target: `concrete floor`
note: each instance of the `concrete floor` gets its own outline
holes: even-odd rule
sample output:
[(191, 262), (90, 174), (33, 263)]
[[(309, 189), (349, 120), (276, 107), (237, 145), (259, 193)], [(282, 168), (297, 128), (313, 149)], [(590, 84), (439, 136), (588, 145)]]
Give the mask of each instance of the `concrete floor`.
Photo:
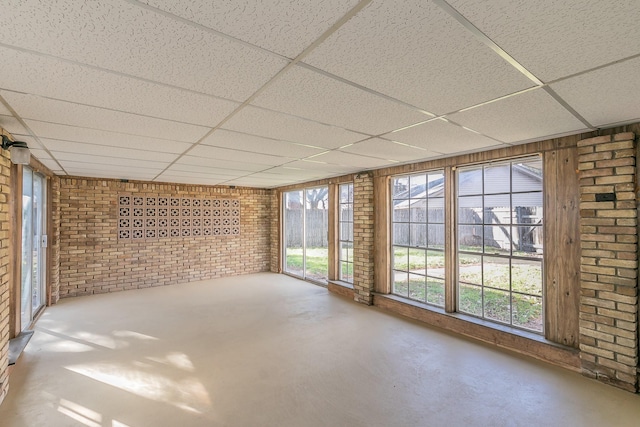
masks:
[(48, 309), (37, 324), (36, 333), (10, 376), (10, 393), (0, 407), (0, 426), (106, 426), (110, 427), (177, 426), (640, 426), (640, 397), (588, 379), (571, 372), (470, 341), (328, 294), (326, 289), (282, 275), (266, 273), (165, 287), (70, 299)]

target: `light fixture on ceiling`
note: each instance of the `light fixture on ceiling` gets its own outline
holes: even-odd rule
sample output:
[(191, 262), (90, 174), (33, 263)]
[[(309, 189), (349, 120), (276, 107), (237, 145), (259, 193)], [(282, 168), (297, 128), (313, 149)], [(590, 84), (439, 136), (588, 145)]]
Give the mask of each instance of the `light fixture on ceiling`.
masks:
[(13, 141), (9, 139), (6, 135), (2, 135), (2, 143), (1, 147), (6, 150), (10, 150), (11, 163), (17, 164), (28, 165), (30, 162), (30, 152), (28, 146), (26, 142), (18, 141)]

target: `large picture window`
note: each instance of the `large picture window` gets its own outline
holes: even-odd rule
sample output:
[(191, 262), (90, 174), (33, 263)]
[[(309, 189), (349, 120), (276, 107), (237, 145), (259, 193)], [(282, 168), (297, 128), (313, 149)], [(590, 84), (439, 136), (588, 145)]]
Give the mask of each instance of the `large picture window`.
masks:
[(293, 275), (303, 278), (326, 283), (328, 271), (328, 187), (319, 187), (283, 193), (284, 213), (284, 270)]
[(461, 168), (457, 170), (457, 274), (458, 311), (489, 320), (539, 332), (543, 332), (543, 274), (542, 270), (543, 238), (543, 184), (542, 161), (540, 157), (530, 158)]
[(445, 288), (444, 278), (445, 240), (444, 183), (444, 172), (440, 171), (394, 177), (391, 182), (392, 188), (392, 290), (393, 294), (430, 304), (443, 307)]
[(339, 210), (339, 280), (349, 283), (353, 283), (353, 183), (339, 185), (340, 201)]

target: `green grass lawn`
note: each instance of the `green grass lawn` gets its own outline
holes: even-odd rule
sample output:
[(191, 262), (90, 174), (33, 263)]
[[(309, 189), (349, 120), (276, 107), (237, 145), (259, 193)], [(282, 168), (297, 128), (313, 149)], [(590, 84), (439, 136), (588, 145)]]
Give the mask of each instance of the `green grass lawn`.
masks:
[[(306, 277), (312, 279), (321, 280), (327, 280), (328, 266), (328, 248), (307, 248), (306, 253)], [(290, 273), (302, 276), (303, 274), (303, 252), (302, 248), (286, 248), (286, 260), (285, 258), (286, 271)]]

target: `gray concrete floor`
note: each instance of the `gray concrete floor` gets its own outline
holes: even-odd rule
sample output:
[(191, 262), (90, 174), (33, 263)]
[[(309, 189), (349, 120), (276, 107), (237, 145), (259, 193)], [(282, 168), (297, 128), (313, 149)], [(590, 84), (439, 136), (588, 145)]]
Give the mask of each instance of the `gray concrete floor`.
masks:
[(165, 287), (70, 299), (48, 309), (37, 324), (36, 333), (10, 376), (10, 393), (0, 407), (0, 426), (104, 426), (113, 427), (168, 426), (627, 426), (640, 426), (640, 397), (588, 379), (574, 373), (454, 336), (327, 293), (326, 289), (282, 275), (266, 273)]

